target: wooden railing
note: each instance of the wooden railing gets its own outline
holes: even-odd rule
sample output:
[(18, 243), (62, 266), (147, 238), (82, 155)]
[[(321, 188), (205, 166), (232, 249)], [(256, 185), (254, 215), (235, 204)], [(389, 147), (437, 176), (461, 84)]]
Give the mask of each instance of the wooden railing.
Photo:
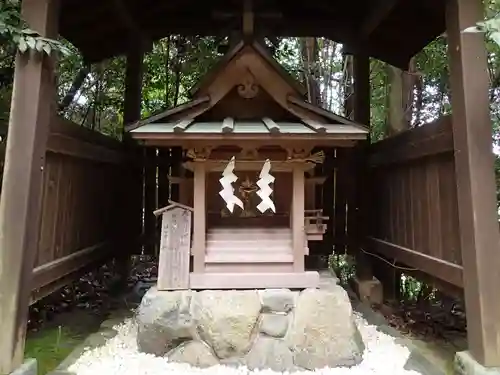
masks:
[(326, 232), (327, 228), (327, 224), (326, 223), (329, 219), (329, 217), (323, 215), (323, 209), (316, 209), (314, 210), (305, 210), (305, 227), (304, 225), (307, 240), (313, 241), (318, 240), (322, 240), (323, 236)]
[(458, 208), (451, 117), (444, 117), (435, 122), (430, 123), (372, 145), (369, 158), (372, 196), (370, 198), (371, 206), (368, 244), (372, 250), (456, 287), (463, 287), (461, 252), (459, 238)]

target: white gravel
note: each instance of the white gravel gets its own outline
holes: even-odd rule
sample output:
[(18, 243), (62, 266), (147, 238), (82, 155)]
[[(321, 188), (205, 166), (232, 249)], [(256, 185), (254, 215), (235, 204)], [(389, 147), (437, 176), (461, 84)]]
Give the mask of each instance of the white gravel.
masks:
[[(95, 349), (85, 351), (82, 355), (68, 370), (78, 375), (182, 375), (214, 375), (218, 374), (229, 375), (282, 375), (269, 370), (259, 370), (251, 371), (244, 367), (237, 368), (222, 366), (216, 366), (204, 369), (195, 368), (185, 364), (169, 363), (166, 359), (138, 352), (135, 337), (136, 328), (132, 319), (114, 328), (119, 332), (116, 336), (108, 341), (105, 345)], [(410, 354), (409, 350), (405, 347), (396, 343), (393, 337), (378, 331), (376, 326), (369, 325), (364, 318), (356, 314), (355, 319), (365, 344), (365, 350), (362, 363), (354, 367), (348, 368), (329, 368), (313, 371), (294, 372), (289, 375), (421, 375), (415, 371), (408, 371), (403, 368)]]

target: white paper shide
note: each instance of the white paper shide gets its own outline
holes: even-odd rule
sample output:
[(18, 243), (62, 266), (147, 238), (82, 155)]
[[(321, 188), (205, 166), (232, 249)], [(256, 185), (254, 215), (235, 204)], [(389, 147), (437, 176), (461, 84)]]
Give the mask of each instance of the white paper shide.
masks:
[(243, 210), (244, 208), (243, 202), (234, 194), (234, 190), (233, 183), (237, 181), (238, 177), (234, 174), (235, 162), (235, 157), (233, 156), (225, 168), (222, 174), (223, 177), (219, 179), (222, 189), (219, 194), (225, 202), (228, 210), (232, 213), (236, 204), (239, 207)]
[(257, 183), (260, 189), (256, 193), (262, 200), (260, 204), (256, 207), (262, 214), (269, 209), (274, 213), (276, 212), (275, 205), (270, 196), (273, 191), (269, 185), (275, 181), (275, 177), (270, 174), (271, 164), (269, 159), (267, 159), (264, 164), (260, 173)]

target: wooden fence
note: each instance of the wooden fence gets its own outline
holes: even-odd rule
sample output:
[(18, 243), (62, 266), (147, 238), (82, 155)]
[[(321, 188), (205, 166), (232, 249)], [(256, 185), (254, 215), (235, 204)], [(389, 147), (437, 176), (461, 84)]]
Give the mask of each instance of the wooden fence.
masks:
[(135, 200), (143, 198), (138, 194), (134, 197), (131, 162), (127, 162), (124, 146), (122, 143), (57, 117), (51, 125), (44, 170), (42, 208), (39, 243), (32, 283), (32, 302), (46, 295), (75, 278), (88, 267), (104, 261), (119, 251), (123, 252), (128, 251), (124, 244), (132, 243), (135, 233), (129, 229), (127, 220), (132, 218)]
[(459, 237), (458, 208), (453, 147), (453, 136), (451, 118), (447, 116), (436, 121), (374, 144), (370, 147), (369, 166), (371, 185), (368, 246), (374, 251), (422, 272), (446, 284), (459, 288), (463, 287), (460, 244)]

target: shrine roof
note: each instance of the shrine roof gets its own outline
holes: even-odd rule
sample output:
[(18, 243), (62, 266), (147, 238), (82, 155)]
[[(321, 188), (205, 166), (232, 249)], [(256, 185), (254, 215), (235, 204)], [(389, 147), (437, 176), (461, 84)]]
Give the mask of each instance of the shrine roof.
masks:
[(177, 122), (163, 123), (151, 123), (135, 129), (130, 132), (136, 135), (142, 134), (142, 138), (146, 138), (150, 135), (169, 134), (177, 136), (198, 134), (203, 135), (210, 134), (231, 136), (232, 135), (311, 135), (340, 135), (344, 137), (348, 136), (352, 139), (366, 139), (368, 132), (367, 128), (360, 127), (353, 124), (307, 124), (303, 122), (288, 122), (274, 121), (269, 118), (263, 118), (259, 120), (251, 121), (246, 120), (240, 121), (227, 118), (222, 121), (203, 122), (193, 121), (188, 124), (182, 120)]
[(134, 139), (152, 142), (194, 140), (215, 139), (219, 141), (265, 139), (272, 141), (292, 139), (306, 139), (310, 141), (315, 139), (353, 141), (366, 139), (369, 131), (367, 127), (308, 102), (304, 98), (305, 92), (299, 83), (290, 76), (257, 42), (239, 44), (223, 58), (217, 66), (203, 78), (195, 88), (192, 100), (147, 118), (125, 126)]

